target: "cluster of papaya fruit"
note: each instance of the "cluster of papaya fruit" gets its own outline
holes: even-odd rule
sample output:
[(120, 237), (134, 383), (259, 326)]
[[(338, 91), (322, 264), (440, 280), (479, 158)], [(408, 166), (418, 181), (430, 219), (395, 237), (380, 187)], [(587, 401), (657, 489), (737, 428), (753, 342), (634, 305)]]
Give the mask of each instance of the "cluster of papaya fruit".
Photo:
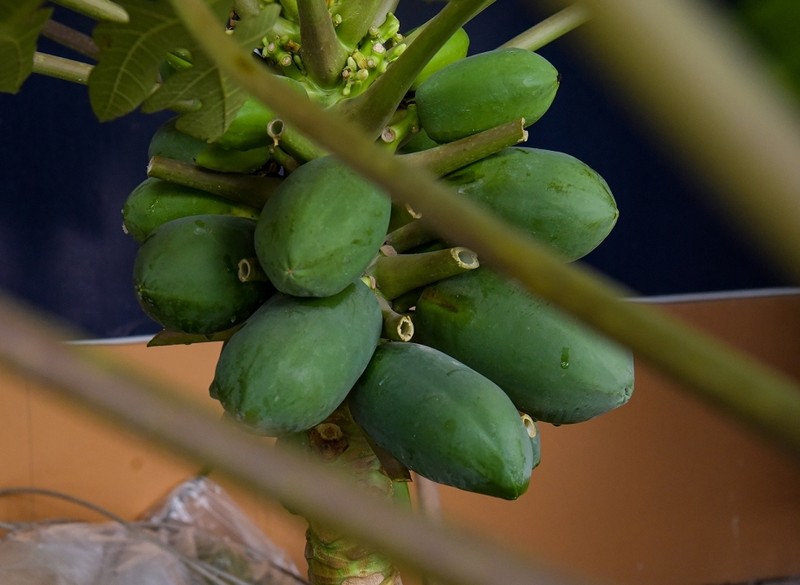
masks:
[[(539, 459), (538, 421), (559, 424), (584, 421), (627, 402), (633, 389), (632, 354), (479, 263), (475, 253), (436, 236), (412, 210), (392, 203), (386, 194), (329, 154), (305, 158), (280, 140), (280, 119), (253, 99), (245, 104), (224, 136), (211, 144), (181, 133), (171, 120), (153, 136), (149, 155), (219, 177), (221, 185), (233, 176), (243, 192), (257, 178), (264, 200), (231, 201), (174, 174), (168, 179), (150, 176), (131, 193), (123, 208), (124, 229), (141, 244), (134, 266), (134, 289), (144, 311), (165, 329), (152, 343), (224, 341), (209, 392), (231, 417), (256, 434), (283, 437), (312, 430), (344, 404), (371, 439), (409, 469), (442, 484), (509, 499), (524, 493)], [(445, 183), (561, 253), (567, 262), (581, 258), (595, 248), (616, 224), (618, 211), (610, 189), (598, 173), (568, 154), (509, 144), (490, 147), (476, 138), (513, 123), (525, 128), (546, 114), (560, 81), (555, 68), (535, 51), (503, 48), (467, 57), (467, 35), (461, 28), (414, 79), (392, 119), (399, 122), (384, 140), (401, 155), (436, 170)], [(342, 101), (360, 93), (369, 76), (357, 73), (373, 53), (392, 66), (387, 56), (405, 44), (392, 15), (357, 43), (335, 88)], [(295, 16), (286, 10), (257, 53), (273, 71), (294, 82), (304, 82), (305, 73), (287, 38), (300, 33)], [(309, 83), (306, 93), (312, 100), (320, 91)]]

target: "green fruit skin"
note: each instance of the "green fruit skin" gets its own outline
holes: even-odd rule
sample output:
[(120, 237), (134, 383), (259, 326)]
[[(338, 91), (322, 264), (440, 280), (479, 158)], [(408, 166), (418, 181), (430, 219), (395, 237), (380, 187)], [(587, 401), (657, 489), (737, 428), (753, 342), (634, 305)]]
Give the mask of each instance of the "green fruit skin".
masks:
[(428, 62), (417, 76), (409, 89), (415, 90), (434, 73), (442, 69), (450, 64), (466, 57), (468, 52), (470, 40), (468, 34), (463, 28), (459, 28), (437, 52)]
[(378, 342), (382, 324), (381, 312), (376, 297), (361, 280), (352, 283), (337, 295), (324, 298), (301, 298), (277, 293), (251, 316), (223, 347), (210, 390), (211, 396), (219, 400), (228, 414), (256, 433), (269, 436), (278, 436), (309, 429), (326, 419), (344, 399), (368, 364)]
[(514, 500), (527, 490), (533, 466), (531, 443), (517, 410), (502, 390), (484, 376), (438, 350), (414, 343), (388, 342), (377, 348), (366, 370), (353, 389), (348, 400), (354, 418), (377, 443), (410, 469), (434, 481), (469, 491)]
[(418, 299), (414, 316), (415, 340), (443, 351), (485, 375), (505, 391), (519, 410), (535, 419), (555, 424), (574, 423), (587, 420), (625, 404), (631, 396), (634, 384), (632, 353), (595, 332), (543, 300), (531, 295), (515, 284), (482, 267), (465, 274), (441, 281), (425, 289)]
[(210, 334), (227, 329), (243, 321), (275, 291), (267, 282), (240, 282), (238, 275), (238, 262), (243, 258), (254, 257), (253, 238), (256, 221), (246, 218), (221, 215), (206, 214), (175, 219), (159, 226), (142, 242), (134, 262), (133, 278), (136, 295), (144, 312), (168, 330), (200, 334)]
[(189, 163), (193, 162), (195, 155), (209, 145), (204, 141), (179, 131), (176, 126), (177, 116), (162, 124), (152, 136), (148, 148), (148, 158), (159, 156)]
[(140, 243), (156, 228), (167, 221), (189, 216), (208, 214), (220, 214), (237, 216), (257, 220), (259, 213), (257, 209), (220, 198), (199, 190), (154, 178), (147, 178), (130, 193), (122, 209), (124, 231)]
[(431, 138), (438, 142), (450, 142), (524, 117), (526, 127), (536, 122), (549, 108), (555, 97), (559, 84), (558, 72), (548, 61), (536, 53), (524, 49), (508, 48), (480, 53), (455, 62), (433, 74), (418, 87), (415, 95), (421, 124)]
[(255, 232), (255, 245), (259, 260), (265, 272), (278, 290), (292, 295), (321, 297), (336, 294), (358, 278), (376, 254), (385, 237), (391, 214), (391, 201), (383, 192), (333, 157), (322, 157), (304, 164), (286, 178), (264, 206)]
[(262, 146), (246, 150), (242, 150), (225, 148), (213, 142), (197, 153), (194, 158), (194, 163), (205, 169), (226, 173), (241, 173), (246, 174), (253, 173), (263, 167), (271, 156), (269, 146)]
[(267, 125), (276, 117), (275, 113), (255, 98), (248, 97), (236, 114), (232, 122), (223, 135), (216, 139), (215, 143), (224, 148), (240, 150), (248, 150), (269, 145), (272, 141), (267, 132)]
[(487, 207), (504, 219), (560, 253), (569, 261), (583, 257), (598, 246), (608, 235), (616, 224), (619, 214), (615, 199), (607, 183), (598, 173), (576, 158), (560, 152), (526, 147), (510, 147), (448, 175), (446, 180), (463, 195)]

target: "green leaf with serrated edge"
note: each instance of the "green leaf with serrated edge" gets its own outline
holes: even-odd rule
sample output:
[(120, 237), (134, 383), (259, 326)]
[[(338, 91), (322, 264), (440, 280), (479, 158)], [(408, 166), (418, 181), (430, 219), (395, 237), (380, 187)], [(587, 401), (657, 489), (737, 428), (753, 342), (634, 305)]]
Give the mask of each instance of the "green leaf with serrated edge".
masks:
[[(181, 115), (176, 124), (179, 130), (202, 139), (212, 140), (222, 135), (245, 100), (246, 94), (235, 85), (200, 51), (192, 51), (193, 66), (173, 73), (161, 87), (143, 103), (143, 111), (150, 112), (165, 109), (183, 101), (196, 100), (200, 102), (200, 108)], [(234, 38), (244, 47), (256, 47), (281, 10), (277, 4), (262, 9), (257, 15), (249, 17), (244, 16), (239, 20), (233, 33)]]
[[(94, 39), (100, 50), (99, 60), (89, 78), (89, 95), (92, 108), (99, 120), (108, 121), (132, 112), (152, 93), (158, 80), (159, 66), (167, 53), (175, 49), (182, 48), (199, 54), (200, 50), (173, 11), (169, 2), (157, 0), (123, 0), (118, 3), (129, 13), (129, 23), (99, 23), (93, 32)], [(209, 0), (209, 6), (219, 18), (220, 26), (227, 20), (230, 6), (230, 0)]]
[(52, 9), (40, 9), (41, 0), (0, 0), (0, 64), (0, 92), (9, 93), (17, 93), (32, 71), (36, 43), (42, 28), (49, 18)]

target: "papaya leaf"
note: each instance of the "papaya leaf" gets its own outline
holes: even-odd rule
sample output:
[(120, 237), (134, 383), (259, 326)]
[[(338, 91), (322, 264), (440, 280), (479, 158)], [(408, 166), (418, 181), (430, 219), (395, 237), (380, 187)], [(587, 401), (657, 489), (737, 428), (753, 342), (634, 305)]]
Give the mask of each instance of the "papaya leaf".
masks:
[[(94, 39), (100, 50), (100, 57), (89, 79), (89, 97), (92, 108), (99, 120), (108, 121), (133, 112), (153, 92), (159, 79), (159, 67), (167, 53), (175, 49), (182, 48), (199, 52), (196, 45), (187, 34), (181, 22), (168, 3), (150, 0), (122, 0), (121, 4), (129, 15), (129, 23), (100, 23), (94, 30)], [(228, 0), (211, 0), (210, 6), (221, 24), (226, 19), (229, 6)]]
[[(89, 95), (92, 108), (99, 120), (108, 121), (130, 113), (146, 103), (142, 110), (151, 112), (169, 108), (182, 101), (193, 101), (200, 104), (179, 126), (182, 130), (204, 139), (210, 140), (222, 134), (232, 118), (245, 99), (245, 95), (211, 65), (196, 42), (188, 33), (168, 2), (156, 0), (122, 0), (118, 3), (126, 10), (130, 18), (128, 23), (101, 23), (94, 29), (94, 39), (100, 50), (100, 57), (89, 79)], [(241, 19), (234, 36), (243, 43), (254, 43), (268, 26), (275, 11), (267, 9), (255, 16)], [(159, 85), (161, 67), (167, 54), (180, 48), (192, 56), (194, 66), (171, 75), (163, 85)], [(222, 27), (228, 21), (231, 5), (230, 0), (208, 0), (207, 3)]]
[[(182, 114), (177, 122), (177, 128), (181, 131), (205, 140), (212, 140), (222, 135), (245, 100), (246, 94), (234, 83), (201, 51), (192, 51), (192, 66), (173, 73), (169, 77), (143, 104), (143, 111), (150, 112), (166, 109), (178, 103), (194, 100), (200, 102), (200, 107)], [(249, 17), (242, 15), (232, 35), (242, 46), (252, 48), (258, 46), (266, 31), (272, 24), (280, 11), (279, 5), (272, 5)]]
[(40, 9), (41, 0), (0, 0), (0, 61), (3, 65), (0, 69), (0, 92), (9, 93), (17, 93), (32, 71), (36, 43), (42, 28), (49, 18), (53, 9)]

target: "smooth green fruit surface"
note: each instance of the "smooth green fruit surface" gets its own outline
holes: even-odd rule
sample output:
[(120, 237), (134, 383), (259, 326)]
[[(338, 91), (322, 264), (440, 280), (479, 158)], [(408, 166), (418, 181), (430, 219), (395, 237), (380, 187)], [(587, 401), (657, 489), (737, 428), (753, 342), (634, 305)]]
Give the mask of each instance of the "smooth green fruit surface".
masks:
[(379, 338), (382, 322), (381, 312), (376, 297), (369, 288), (360, 281), (355, 281), (337, 295), (324, 298), (300, 298), (278, 293), (257, 310), (225, 344), (220, 355), (210, 393), (221, 402), (228, 414), (258, 434), (276, 436), (308, 429), (323, 421), (344, 399), (369, 362)]
[(151, 138), (148, 148), (148, 157), (160, 156), (185, 162), (193, 162), (195, 155), (208, 146), (206, 142), (177, 130), (176, 124), (178, 117), (170, 119), (159, 127)]
[(549, 108), (554, 99), (559, 83), (558, 72), (548, 61), (536, 53), (524, 49), (508, 48), (480, 53), (455, 62), (433, 74), (418, 87), (415, 96), (421, 125), (432, 139), (438, 142), (450, 142), (524, 117), (526, 127), (536, 122)]
[(228, 149), (214, 143), (208, 145), (194, 156), (194, 162), (200, 167), (218, 172), (233, 173), (253, 173), (265, 165), (270, 156), (269, 146), (262, 146), (246, 150)]
[(354, 418), (377, 443), (410, 469), (434, 481), (470, 491), (514, 500), (527, 489), (533, 465), (531, 441), (515, 407), (501, 389), (487, 378), (438, 350), (414, 343), (387, 342), (378, 347), (368, 366), (351, 393), (349, 403)]
[(417, 76), (411, 86), (410, 90), (415, 90), (434, 73), (442, 69), (452, 63), (466, 57), (469, 49), (469, 37), (467, 32), (463, 28), (459, 28), (437, 52), (428, 62)]
[(414, 316), (415, 340), (440, 349), (491, 379), (507, 393), (519, 410), (538, 420), (556, 424), (580, 422), (609, 411), (627, 402), (633, 390), (633, 361), (631, 352), (595, 332), (543, 300), (531, 295), (510, 281), (482, 267), (468, 273), (442, 281), (425, 289), (418, 299)]
[(134, 263), (133, 279), (136, 295), (144, 311), (166, 329), (188, 333), (209, 334), (227, 329), (243, 321), (273, 292), (273, 288), (266, 282), (240, 282), (238, 275), (238, 263), (241, 259), (254, 257), (253, 239), (255, 220), (223, 215), (196, 215), (172, 220), (156, 228), (141, 244)]
[(258, 218), (259, 212), (253, 208), (226, 200), (199, 190), (150, 177), (144, 180), (128, 195), (122, 210), (124, 231), (138, 241), (143, 241), (155, 228), (168, 221), (188, 216), (208, 214), (223, 214), (249, 218), (254, 220)]
[(224, 148), (240, 150), (248, 150), (269, 145), (272, 140), (268, 134), (267, 127), (270, 121), (275, 118), (275, 114), (258, 100), (249, 96), (236, 114), (232, 122), (223, 135), (214, 142)]
[(525, 147), (510, 147), (450, 174), (446, 180), (465, 196), (486, 206), (501, 217), (564, 255), (567, 260), (575, 260), (585, 255), (598, 246), (613, 229), (619, 214), (614, 197), (606, 181), (596, 172), (577, 158), (561, 152)]
[(358, 278), (376, 254), (385, 237), (391, 213), (391, 201), (382, 191), (362, 178), (337, 159), (324, 156), (304, 164), (287, 177), (264, 206), (255, 232), (255, 246), (262, 267), (277, 289), (288, 294), (320, 297), (336, 294)]

